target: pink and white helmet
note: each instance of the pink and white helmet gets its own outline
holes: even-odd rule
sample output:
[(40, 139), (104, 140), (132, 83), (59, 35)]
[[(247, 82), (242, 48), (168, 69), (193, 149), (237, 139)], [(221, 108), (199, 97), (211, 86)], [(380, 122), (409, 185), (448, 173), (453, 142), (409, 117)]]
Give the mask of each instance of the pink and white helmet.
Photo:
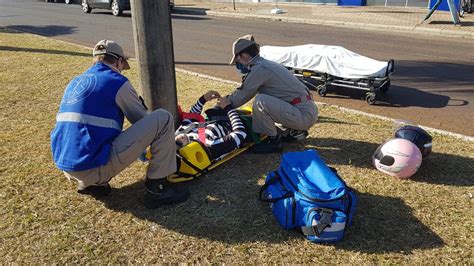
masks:
[(374, 167), (380, 171), (389, 175), (401, 178), (409, 178), (415, 174), (420, 166), (422, 161), (422, 154), (416, 145), (408, 140), (400, 138), (396, 138), (388, 141), (379, 146), (372, 157)]

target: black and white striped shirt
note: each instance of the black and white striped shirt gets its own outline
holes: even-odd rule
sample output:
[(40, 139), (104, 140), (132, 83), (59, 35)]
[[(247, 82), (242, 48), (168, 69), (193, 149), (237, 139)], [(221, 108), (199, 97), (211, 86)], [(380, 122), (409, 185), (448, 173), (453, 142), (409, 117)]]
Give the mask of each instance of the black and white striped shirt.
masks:
[[(211, 156), (211, 160), (219, 159), (234, 150), (240, 148), (247, 136), (244, 125), (235, 109), (234, 110), (230, 104), (225, 108), (223, 109), (223, 113), (226, 113), (230, 121), (218, 121), (205, 125), (205, 145), (209, 150)], [(190, 111), (192, 113), (200, 114), (206, 101), (202, 95)], [(191, 132), (186, 133), (190, 140), (199, 141), (198, 127), (194, 127)], [(179, 134), (180, 129), (190, 125), (193, 121), (187, 119), (182, 122), (181, 128), (177, 130), (177, 134)]]

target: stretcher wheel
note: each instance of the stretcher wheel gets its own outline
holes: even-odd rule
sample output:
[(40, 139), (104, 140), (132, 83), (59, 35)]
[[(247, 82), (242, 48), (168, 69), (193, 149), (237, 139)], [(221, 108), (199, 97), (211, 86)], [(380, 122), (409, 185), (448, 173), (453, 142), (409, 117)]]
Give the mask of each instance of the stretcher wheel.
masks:
[(385, 83), (381, 88), (380, 86), (380, 90), (382, 93), (386, 93), (389, 89), (389, 88), (391, 84), (389, 79), (387, 82), (388, 83)]
[(365, 97), (365, 99), (369, 105), (374, 105), (376, 101), (376, 94), (374, 93), (367, 93)]
[(317, 89), (317, 93), (322, 97), (326, 96), (327, 92), (327, 87), (323, 85), (319, 86)]

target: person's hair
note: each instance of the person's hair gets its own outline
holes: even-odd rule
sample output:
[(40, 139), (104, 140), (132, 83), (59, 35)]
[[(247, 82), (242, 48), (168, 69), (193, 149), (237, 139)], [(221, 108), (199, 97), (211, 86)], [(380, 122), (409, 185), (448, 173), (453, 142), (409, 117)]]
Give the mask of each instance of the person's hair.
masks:
[(98, 62), (102, 62), (102, 61), (106, 63), (114, 65), (119, 59), (120, 57), (118, 56), (116, 57), (112, 55), (108, 54), (100, 54), (102, 55), (98, 55), (94, 56), (93, 61), (94, 64)]
[(239, 55), (245, 53), (249, 54), (252, 58), (259, 54), (259, 47), (256, 43), (249, 46), (240, 52)]

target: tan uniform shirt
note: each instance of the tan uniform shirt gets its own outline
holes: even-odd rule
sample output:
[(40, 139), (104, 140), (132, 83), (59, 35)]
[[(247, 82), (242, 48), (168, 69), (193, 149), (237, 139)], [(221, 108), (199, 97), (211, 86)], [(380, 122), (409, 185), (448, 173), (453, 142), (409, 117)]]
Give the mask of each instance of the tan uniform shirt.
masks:
[(142, 118), (147, 115), (147, 112), (135, 89), (133, 87), (129, 81), (126, 81), (118, 91), (115, 99), (116, 103), (122, 111), (127, 119), (132, 125)]
[(285, 68), (277, 63), (267, 60), (259, 56), (256, 57), (251, 64), (251, 71), (246, 77), (240, 88), (235, 91), (228, 97), (235, 109), (246, 103), (259, 93), (266, 94), (280, 99), (289, 103), (296, 98), (310, 94), (310, 93), (306, 86)]

